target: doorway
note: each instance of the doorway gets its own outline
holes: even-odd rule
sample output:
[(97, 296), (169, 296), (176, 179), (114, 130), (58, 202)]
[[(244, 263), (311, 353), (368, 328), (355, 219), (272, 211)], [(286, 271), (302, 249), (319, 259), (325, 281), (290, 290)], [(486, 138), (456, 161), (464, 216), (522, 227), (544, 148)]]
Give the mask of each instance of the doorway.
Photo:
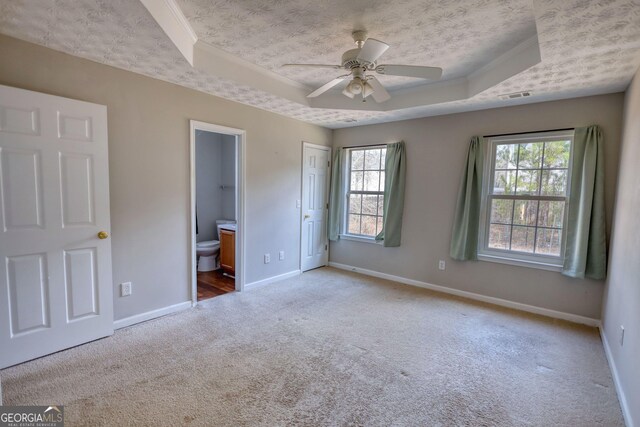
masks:
[(235, 129), (191, 120), (190, 154), (191, 158), (191, 223), (190, 232), (192, 304), (230, 292), (243, 290), (244, 285), (244, 146), (245, 134), (243, 130)]

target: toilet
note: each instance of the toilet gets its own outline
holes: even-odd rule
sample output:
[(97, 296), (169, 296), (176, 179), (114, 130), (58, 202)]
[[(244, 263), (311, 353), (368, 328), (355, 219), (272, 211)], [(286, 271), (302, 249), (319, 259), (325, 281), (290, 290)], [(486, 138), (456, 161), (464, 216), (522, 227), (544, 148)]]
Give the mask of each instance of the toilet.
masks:
[[(196, 254), (198, 258), (197, 265), (197, 272), (203, 272), (213, 271), (220, 268), (219, 257), (220, 244), (219, 240), (209, 240), (209, 241), (196, 242)], [(219, 226), (222, 224), (236, 223), (232, 220), (216, 220), (216, 228), (215, 237), (219, 239)]]
[(198, 257), (197, 267), (197, 271), (202, 272), (212, 271), (219, 268), (219, 264), (218, 257), (220, 245), (219, 240), (213, 240), (209, 241), (196, 242), (196, 253)]

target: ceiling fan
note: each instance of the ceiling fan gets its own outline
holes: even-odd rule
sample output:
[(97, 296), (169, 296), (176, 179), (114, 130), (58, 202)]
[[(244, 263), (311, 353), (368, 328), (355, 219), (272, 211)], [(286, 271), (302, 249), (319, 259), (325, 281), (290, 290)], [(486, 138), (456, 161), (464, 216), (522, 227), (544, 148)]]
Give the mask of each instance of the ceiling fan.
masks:
[(352, 33), (357, 48), (346, 51), (342, 56), (342, 65), (312, 64), (282, 64), (287, 67), (306, 67), (340, 69), (344, 69), (350, 72), (334, 79), (307, 95), (308, 98), (315, 98), (347, 79), (352, 78), (342, 92), (346, 96), (353, 99), (357, 95), (361, 95), (363, 103), (370, 94), (376, 102), (381, 103), (390, 99), (390, 95), (377, 78), (371, 75), (367, 75), (367, 72), (375, 72), (382, 75), (389, 75), (411, 77), (433, 80), (439, 79), (442, 74), (442, 69), (437, 67), (402, 65), (377, 64), (377, 61), (389, 47), (389, 45), (376, 39), (368, 38), (366, 31), (359, 30)]

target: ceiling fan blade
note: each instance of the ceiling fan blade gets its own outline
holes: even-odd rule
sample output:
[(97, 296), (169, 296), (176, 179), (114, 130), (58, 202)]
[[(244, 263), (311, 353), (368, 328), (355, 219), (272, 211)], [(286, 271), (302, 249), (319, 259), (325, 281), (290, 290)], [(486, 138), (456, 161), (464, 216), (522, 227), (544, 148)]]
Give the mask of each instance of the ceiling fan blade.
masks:
[(368, 85), (369, 83), (373, 89), (373, 93), (371, 95), (377, 103), (381, 103), (386, 101), (390, 99), (390, 95), (377, 78), (372, 77), (367, 80)]
[(386, 75), (403, 76), (434, 80), (441, 79), (443, 68), (435, 67), (405, 65), (390, 65), (384, 64), (376, 67), (375, 71), (380, 74)]
[(368, 38), (365, 42), (360, 51), (356, 59), (363, 61), (371, 63), (375, 62), (389, 47), (389, 45), (376, 39)]
[(280, 65), (283, 67), (305, 67), (324, 68), (339, 69), (343, 68), (343, 67), (339, 65), (321, 64), (311, 64), (291, 63)]
[(322, 94), (335, 86), (341, 82), (346, 78), (350, 76), (349, 75), (345, 75), (336, 78), (329, 82), (307, 95), (308, 98), (313, 98), (318, 96)]

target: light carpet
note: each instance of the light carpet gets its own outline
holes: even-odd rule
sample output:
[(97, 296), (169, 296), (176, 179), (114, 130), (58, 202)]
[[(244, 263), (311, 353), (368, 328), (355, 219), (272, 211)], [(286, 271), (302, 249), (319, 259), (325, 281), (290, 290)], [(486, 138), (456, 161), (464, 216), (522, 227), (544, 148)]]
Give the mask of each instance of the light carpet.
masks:
[(623, 419), (599, 336), (595, 329), (488, 305), (391, 282), (324, 267), (278, 283), (210, 299), (196, 308), (117, 331), (113, 336), (1, 371), (6, 405), (64, 404), (68, 426), (95, 425), (350, 426), (624, 426)]

